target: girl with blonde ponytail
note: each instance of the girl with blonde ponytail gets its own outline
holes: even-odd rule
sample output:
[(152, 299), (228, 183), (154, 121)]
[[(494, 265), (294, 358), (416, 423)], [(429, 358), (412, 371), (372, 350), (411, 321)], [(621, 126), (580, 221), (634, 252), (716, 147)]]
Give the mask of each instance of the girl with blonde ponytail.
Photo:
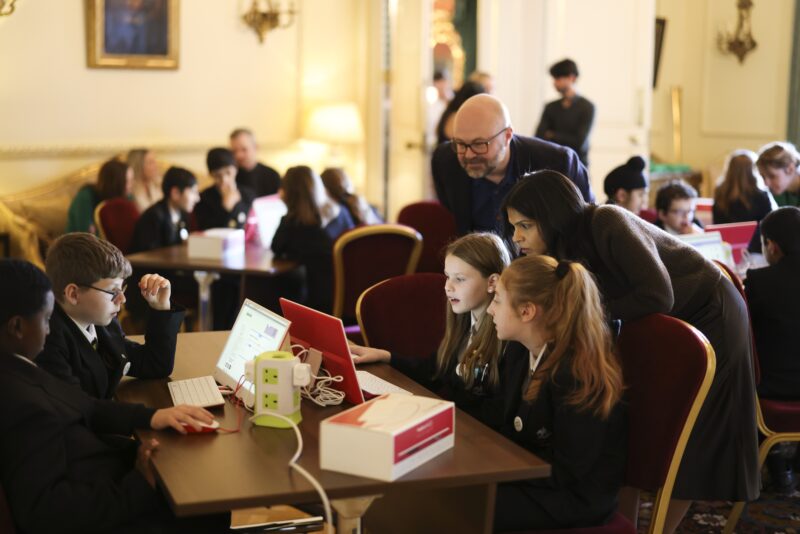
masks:
[(592, 276), (582, 265), (545, 256), (530, 256), (517, 259), (504, 271), (496, 287), (494, 299), (486, 312), (492, 316), (499, 339), (510, 341), (504, 355), (503, 391), (506, 398), (503, 433), (550, 463), (553, 471), (548, 479), (538, 479), (498, 485), (495, 514), (495, 531), (591, 527), (605, 523), (616, 510), (616, 496), (623, 480), (627, 437), (624, 411), (620, 403), (623, 387), (622, 371), (615, 352), (597, 287)]

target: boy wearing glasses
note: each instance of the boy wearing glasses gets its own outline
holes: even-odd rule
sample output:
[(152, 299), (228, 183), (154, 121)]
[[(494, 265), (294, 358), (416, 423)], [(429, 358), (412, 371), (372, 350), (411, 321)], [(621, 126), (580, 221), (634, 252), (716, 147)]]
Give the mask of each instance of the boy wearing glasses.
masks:
[(685, 182), (680, 180), (665, 184), (658, 189), (655, 201), (658, 219), (655, 223), (658, 227), (673, 235), (680, 235), (698, 233), (703, 233), (702, 225), (695, 217), (695, 202), (698, 195), (695, 189)]
[(111, 399), (123, 375), (147, 378), (167, 377), (173, 370), (176, 339), (185, 310), (171, 307), (171, 286), (168, 280), (156, 274), (145, 274), (138, 283), (142, 296), (150, 308), (143, 345), (126, 339), (117, 319), (121, 307), (125, 302), (125, 280), (131, 273), (130, 263), (115, 246), (88, 233), (69, 233), (57, 239), (49, 249), (46, 260), (46, 271), (52, 283), (55, 304), (44, 349), (37, 359), (37, 364), (62, 380), (77, 385), (92, 397)]

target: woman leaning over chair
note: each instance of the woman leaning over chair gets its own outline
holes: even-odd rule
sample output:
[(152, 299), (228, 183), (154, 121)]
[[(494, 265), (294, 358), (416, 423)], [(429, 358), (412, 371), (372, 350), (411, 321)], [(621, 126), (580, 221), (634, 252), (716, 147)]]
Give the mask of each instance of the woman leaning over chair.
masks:
[(150, 150), (142, 148), (129, 150), (127, 157), (127, 163), (133, 171), (133, 182), (132, 191), (133, 199), (141, 213), (164, 197), (161, 188), (161, 173), (154, 153)]
[(502, 274), (488, 312), (492, 317), (499, 339), (511, 341), (506, 351), (501, 392), (505, 396), (503, 433), (550, 463), (552, 470), (549, 478), (501, 484), (497, 488), (494, 526), (496, 531), (589, 527), (604, 524), (615, 513), (617, 494), (622, 484), (625, 467), (627, 434), (625, 413), (620, 402), (623, 386), (622, 372), (616, 355), (598, 291), (590, 273), (578, 263), (556, 260), (547, 256), (532, 256), (517, 259)]
[[(760, 187), (761, 179), (756, 170), (756, 154), (748, 150), (738, 150), (731, 153), (726, 164), (722, 181), (717, 187), (714, 194), (713, 217), (713, 224), (731, 223), (753, 221), (761, 221), (774, 207), (774, 202), (769, 192)], [(757, 228), (748, 249), (753, 252), (761, 252), (760, 234)]]
[[(677, 478), (665, 532), (673, 532), (692, 500), (719, 500), (746, 501), (756, 499), (759, 491), (754, 389), (750, 333), (746, 305), (738, 292), (720, 270), (691, 247), (619, 207), (586, 205), (573, 183), (555, 171), (541, 171), (527, 175), (512, 188), (505, 201), (509, 235), (523, 254), (547, 254), (562, 260), (580, 261), (595, 276), (611, 319), (631, 320), (653, 313), (662, 313), (682, 319), (697, 328), (708, 338), (716, 353), (717, 364), (714, 382), (689, 440)], [(627, 510), (631, 516), (636, 507)]]
[(115, 158), (104, 163), (99, 170), (96, 184), (87, 184), (81, 188), (73, 199), (68, 210), (66, 232), (88, 232), (96, 234), (97, 230), (94, 223), (94, 211), (98, 204), (103, 201), (118, 197), (128, 196), (131, 190), (133, 175), (128, 165)]

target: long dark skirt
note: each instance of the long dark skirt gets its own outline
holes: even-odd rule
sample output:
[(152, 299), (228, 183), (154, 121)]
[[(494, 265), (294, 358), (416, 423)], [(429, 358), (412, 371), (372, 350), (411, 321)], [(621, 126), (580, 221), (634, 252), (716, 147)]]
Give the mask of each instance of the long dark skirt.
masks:
[(750, 326), (745, 302), (731, 282), (722, 276), (707, 303), (688, 317), (679, 317), (700, 330), (710, 341), (716, 356), (716, 372), (709, 392), (689, 439), (678, 474), (673, 494), (674, 498), (690, 500), (718, 500), (747, 501), (756, 499), (759, 494), (759, 473), (757, 455), (758, 444), (755, 409), (755, 390)]

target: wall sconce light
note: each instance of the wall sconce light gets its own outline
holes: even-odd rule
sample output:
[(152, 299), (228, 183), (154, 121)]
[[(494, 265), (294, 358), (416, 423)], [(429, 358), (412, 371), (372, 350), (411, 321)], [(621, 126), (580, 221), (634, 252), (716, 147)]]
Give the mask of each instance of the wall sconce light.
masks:
[(15, 7), (14, 5), (16, 0), (0, 0), (0, 16), (7, 16), (11, 15), (14, 11)]
[(263, 44), (267, 32), (276, 28), (284, 28), (288, 27), (293, 23), (296, 12), (294, 8), (294, 3), (290, 2), (288, 10), (282, 12), (273, 0), (265, 0), (266, 9), (261, 7), (265, 3), (259, 0), (253, 0), (252, 4), (248, 12), (241, 17), (247, 25), (255, 31), (259, 38), (259, 42)]
[(734, 54), (742, 65), (747, 54), (756, 48), (757, 44), (753, 37), (751, 30), (751, 11), (753, 7), (753, 0), (737, 0), (737, 4), (738, 18), (735, 32), (731, 34), (728, 32), (719, 32), (718, 37), (718, 47), (723, 54)]

